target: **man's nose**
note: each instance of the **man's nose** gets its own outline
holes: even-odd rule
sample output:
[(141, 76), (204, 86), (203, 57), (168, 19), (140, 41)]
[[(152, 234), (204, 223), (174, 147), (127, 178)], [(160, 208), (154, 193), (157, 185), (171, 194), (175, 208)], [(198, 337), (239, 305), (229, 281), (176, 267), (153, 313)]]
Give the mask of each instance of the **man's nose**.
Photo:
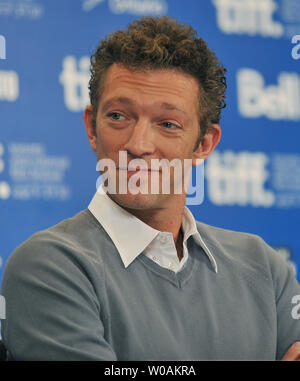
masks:
[(136, 123), (132, 129), (131, 133), (127, 142), (123, 148), (128, 151), (131, 155), (137, 157), (141, 157), (145, 155), (149, 155), (154, 153), (155, 149), (154, 140), (154, 132), (149, 122), (144, 120), (144, 121), (141, 120)]

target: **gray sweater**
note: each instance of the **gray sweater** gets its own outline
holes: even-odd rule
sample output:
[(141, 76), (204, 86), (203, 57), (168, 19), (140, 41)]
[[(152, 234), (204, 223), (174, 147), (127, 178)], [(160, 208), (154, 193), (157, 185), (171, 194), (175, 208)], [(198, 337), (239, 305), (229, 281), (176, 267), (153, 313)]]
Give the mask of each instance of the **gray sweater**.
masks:
[(292, 297), (300, 293), (300, 288), (289, 265), (258, 236), (216, 228), (197, 222), (197, 226), (203, 239), (215, 257), (218, 267), (218, 274), (214, 271), (211, 263), (201, 247), (190, 237), (188, 241), (189, 258), (185, 267), (177, 274), (168, 269), (161, 267), (142, 253), (126, 269), (113, 243), (105, 231), (89, 210), (84, 210), (75, 216), (34, 235), (15, 250), (8, 260), (4, 271), (1, 294), (6, 297), (6, 320), (2, 320), (2, 338), (13, 360), (229, 360), (272, 360), (281, 358), (290, 345), (300, 340), (300, 321), (292, 317)]

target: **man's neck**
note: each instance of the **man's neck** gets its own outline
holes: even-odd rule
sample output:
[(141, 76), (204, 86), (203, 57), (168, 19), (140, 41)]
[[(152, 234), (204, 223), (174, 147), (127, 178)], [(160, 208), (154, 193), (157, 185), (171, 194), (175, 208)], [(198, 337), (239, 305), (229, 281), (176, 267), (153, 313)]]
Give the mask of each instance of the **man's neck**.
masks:
[(179, 231), (177, 240), (175, 244), (176, 245), (177, 255), (179, 259), (180, 262), (183, 257), (183, 232), (181, 228)]
[(168, 232), (172, 233), (174, 242), (176, 247), (177, 253), (179, 260), (181, 260), (183, 256), (183, 233), (181, 229), (182, 219), (184, 213), (185, 203), (185, 199), (177, 198), (172, 202), (166, 206), (155, 209), (135, 209), (127, 208), (121, 205), (120, 206), (127, 211), (145, 223), (153, 228), (162, 232)]
[(166, 219), (164, 214), (164, 218), (160, 219), (159, 216), (152, 215), (152, 217), (148, 218), (143, 215), (142, 214), (141, 219), (138, 214), (133, 214), (138, 218), (148, 225), (157, 230), (161, 231), (172, 232), (174, 242), (179, 260), (180, 261), (183, 256), (183, 233), (181, 227), (183, 213), (183, 209), (182, 212), (176, 216), (172, 213), (168, 213), (167, 217), (170, 218)]

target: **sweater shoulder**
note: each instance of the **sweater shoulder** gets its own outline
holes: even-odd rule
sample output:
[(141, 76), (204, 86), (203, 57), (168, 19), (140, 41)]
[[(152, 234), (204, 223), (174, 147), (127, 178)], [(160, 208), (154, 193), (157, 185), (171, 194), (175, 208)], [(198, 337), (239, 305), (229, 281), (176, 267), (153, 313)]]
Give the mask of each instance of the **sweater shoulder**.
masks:
[(247, 250), (255, 245), (260, 245), (264, 243), (264, 240), (259, 236), (255, 234), (244, 232), (235, 231), (210, 225), (197, 221), (196, 222), (197, 228), (201, 235), (207, 239), (211, 244), (224, 246), (224, 248), (227, 247), (231, 249), (236, 248)]
[(272, 279), (274, 275), (279, 273), (284, 269), (290, 267), (286, 260), (260, 237), (259, 235), (243, 232), (236, 231), (212, 226), (198, 221), (196, 222), (198, 230), (206, 244), (215, 256), (217, 261), (224, 261), (228, 264), (240, 269), (248, 273), (252, 273), (255, 278), (258, 278), (262, 276), (266, 279)]
[(71, 263), (83, 268), (92, 264), (102, 265), (101, 249), (108, 241), (106, 233), (87, 208), (72, 217), (64, 220), (53, 226), (35, 233), (15, 249), (8, 259), (5, 266), (5, 272), (12, 268), (16, 271), (27, 264), (49, 264), (52, 262), (58, 263), (65, 268)]

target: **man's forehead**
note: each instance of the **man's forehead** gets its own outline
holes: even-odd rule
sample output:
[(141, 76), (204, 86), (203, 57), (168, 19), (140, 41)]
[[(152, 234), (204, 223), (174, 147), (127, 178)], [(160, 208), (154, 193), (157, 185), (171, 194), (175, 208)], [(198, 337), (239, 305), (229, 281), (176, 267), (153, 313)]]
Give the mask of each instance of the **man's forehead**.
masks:
[[(105, 78), (105, 84), (115, 80), (139, 80), (146, 80), (150, 82), (156, 82), (165, 77), (174, 78), (174, 84), (180, 84), (193, 85), (198, 88), (198, 83), (196, 79), (191, 75), (182, 71), (182, 70), (173, 67), (167, 68), (157, 68), (143, 67), (139, 68), (127, 67), (123, 65), (118, 63), (114, 63), (108, 68)], [(171, 81), (168, 85), (172, 85)]]
[[(120, 98), (122, 103), (129, 102), (126, 97), (127, 90), (133, 89), (133, 90), (137, 89), (146, 93), (149, 89), (149, 96), (153, 91), (153, 95), (168, 94), (175, 95), (184, 103), (185, 100), (194, 101), (198, 104), (199, 94), (199, 86), (197, 81), (195, 78), (188, 74), (172, 68), (160, 69), (144, 68), (142, 69), (128, 68), (123, 65), (114, 63), (108, 70), (105, 77), (102, 89), (102, 101), (106, 100), (109, 98)], [(162, 104), (162, 107), (166, 109), (174, 109), (174, 105), (166, 99)], [(123, 96), (119, 93), (124, 91)]]

